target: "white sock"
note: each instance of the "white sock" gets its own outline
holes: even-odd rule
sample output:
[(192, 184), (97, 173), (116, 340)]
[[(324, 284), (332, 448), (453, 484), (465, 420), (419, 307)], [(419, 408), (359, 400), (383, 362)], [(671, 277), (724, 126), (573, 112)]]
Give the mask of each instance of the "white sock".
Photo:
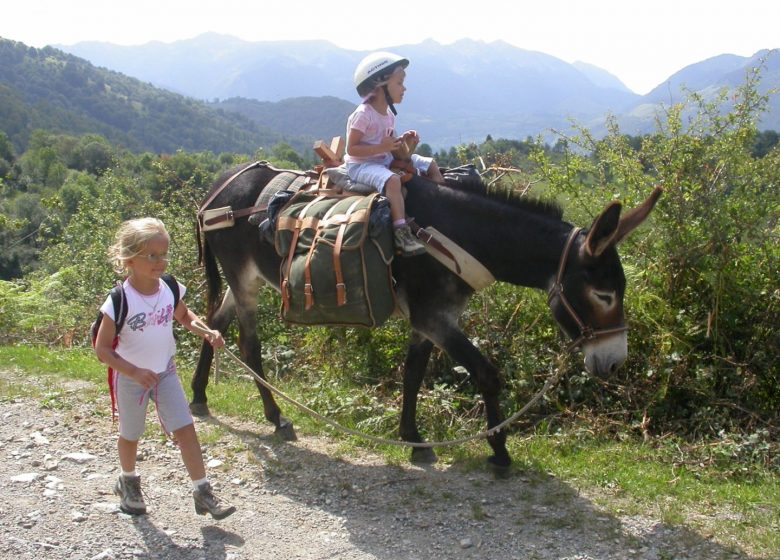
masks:
[(194, 480), (192, 481), (193, 487), (194, 490), (198, 490), (200, 486), (204, 484), (209, 483), (209, 481), (208, 477), (204, 477), (204, 478), (198, 480)]
[(128, 472), (123, 471), (122, 470), (121, 475), (126, 478), (133, 477), (137, 477), (138, 475), (136, 470), (135, 470)]

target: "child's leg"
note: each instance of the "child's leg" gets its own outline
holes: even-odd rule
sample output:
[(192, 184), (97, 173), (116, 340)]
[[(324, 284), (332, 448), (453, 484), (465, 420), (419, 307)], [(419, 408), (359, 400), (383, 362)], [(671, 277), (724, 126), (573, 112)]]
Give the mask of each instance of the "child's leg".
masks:
[(135, 472), (138, 446), (138, 440), (133, 441), (126, 439), (120, 435), (118, 439), (118, 450), (120, 465), (123, 472), (128, 473)]
[(173, 431), (179, 446), (182, 459), (192, 481), (197, 481), (205, 478), (206, 474), (202, 456), (202, 452), (193, 423)]
[(389, 178), (385, 184), (384, 193), (390, 204), (391, 217), (394, 225), (398, 224), (401, 220), (405, 220), (405, 206), (402, 191), (402, 184), (399, 175), (394, 175)]
[(201, 448), (198, 440), (194, 424), (190, 424), (179, 429), (174, 432), (180, 448), (182, 458), (193, 484), (193, 496), (196, 513), (203, 515), (208, 513), (215, 519), (223, 519), (236, 511), (235, 506), (220, 500), (214, 493), (210, 483), (206, 477)]
[(444, 179), (437, 164), (433, 158), (421, 156), (417, 154), (412, 154), (412, 162), (414, 167), (430, 179), (438, 183), (444, 184)]
[(384, 193), (390, 204), (391, 217), (393, 222), (393, 232), (395, 245), (401, 252), (402, 256), (413, 256), (422, 254), (426, 252), (424, 245), (414, 237), (409, 226), (406, 221), (405, 212), (405, 207), (403, 195), (403, 189), (400, 177), (395, 175), (389, 179), (385, 185)]
[(435, 161), (432, 161), (426, 173), (429, 178), (437, 183), (444, 184), (445, 182), (443, 175), (442, 175), (438, 166)]
[(140, 385), (125, 376), (119, 374), (116, 379), (116, 392), (119, 423), (119, 436), (117, 445), (120, 465), (124, 473), (131, 473), (135, 471), (138, 446), (138, 442), (144, 431), (146, 414), (149, 396), (149, 392)]

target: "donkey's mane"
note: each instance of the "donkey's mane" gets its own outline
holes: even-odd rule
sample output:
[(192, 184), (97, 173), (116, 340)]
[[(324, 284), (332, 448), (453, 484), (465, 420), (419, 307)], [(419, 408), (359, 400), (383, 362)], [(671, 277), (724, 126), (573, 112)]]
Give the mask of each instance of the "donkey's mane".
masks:
[(520, 209), (537, 214), (543, 214), (561, 220), (563, 216), (563, 211), (560, 205), (554, 202), (527, 196), (514, 189), (500, 186), (496, 187), (490, 186), (477, 177), (469, 177), (464, 180), (456, 181), (446, 181), (448, 187), (460, 192), (470, 194), (477, 197), (493, 201), (502, 205)]

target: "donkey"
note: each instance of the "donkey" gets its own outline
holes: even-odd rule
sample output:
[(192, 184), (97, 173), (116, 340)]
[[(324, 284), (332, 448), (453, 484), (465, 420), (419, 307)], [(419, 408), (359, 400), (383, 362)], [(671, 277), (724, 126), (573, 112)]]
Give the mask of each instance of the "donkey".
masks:
[[(621, 216), (621, 203), (611, 201), (586, 231), (562, 221), (562, 211), (556, 206), (522, 198), (507, 201), (489, 195), (483, 182), (469, 188), (443, 186), (417, 176), (407, 184), (406, 211), (421, 227), (432, 226), (462, 247), (486, 267), (497, 280), (548, 291), (550, 312), (564, 333), (582, 350), (587, 372), (603, 376), (617, 369), (627, 358), (627, 338), (623, 306), (625, 278), (615, 246), (646, 219), (662, 192), (658, 186), (643, 204)], [(394, 259), (392, 266), (400, 311), (410, 322), (411, 334), (403, 369), (403, 401), (399, 436), (407, 442), (424, 442), (416, 423), (417, 398), (434, 344), (469, 372), (484, 400), (488, 429), (499, 424), (505, 419), (499, 406), (499, 371), (479, 352), (457, 323), (474, 289), (428, 254), (420, 256)], [(238, 320), (240, 353), (248, 365), (262, 378), (261, 346), (257, 336), (256, 296), (264, 281), (277, 288), (281, 258), (248, 220), (239, 218), (233, 227), (205, 232), (202, 253), (207, 276), (208, 324), (223, 333), (235, 316)], [(278, 170), (258, 165), (240, 175), (208, 204), (212, 207), (250, 208)], [(208, 415), (206, 388), (214, 350), (204, 342), (192, 383), (191, 411), (197, 415)], [(296, 437), (292, 423), (283, 416), (271, 393), (256, 381), (262, 397), (266, 419), (273, 423), (279, 436), (292, 441)], [(493, 455), (487, 460), (497, 472), (505, 472), (512, 462), (506, 447), (506, 431), (502, 430), (487, 437)], [(413, 447), (410, 460), (417, 463), (435, 463), (436, 455), (431, 448)], [(229, 286), (218, 308), (221, 284), (217, 260)], [(215, 182), (213, 191), (235, 172), (231, 169)]]

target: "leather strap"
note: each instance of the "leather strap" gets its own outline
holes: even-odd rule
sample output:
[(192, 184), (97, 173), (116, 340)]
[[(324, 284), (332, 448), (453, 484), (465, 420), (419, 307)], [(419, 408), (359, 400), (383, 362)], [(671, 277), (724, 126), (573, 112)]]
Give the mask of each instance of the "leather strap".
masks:
[(254, 214), (267, 210), (268, 205), (260, 205), (258, 206), (254, 206), (238, 210), (229, 210), (222, 214), (208, 219), (202, 220), (202, 226), (209, 226), (226, 221)]
[(548, 293), (548, 305), (552, 305), (552, 300), (557, 297), (564, 308), (577, 325), (580, 330), (580, 335), (568, 345), (569, 352), (581, 346), (583, 343), (599, 337), (624, 332), (628, 330), (627, 326), (620, 326), (602, 329), (594, 329), (590, 326), (584, 323), (568, 300), (564, 292), (563, 283), (563, 277), (568, 259), (568, 256), (576, 238), (582, 230), (582, 228), (574, 227), (568, 237), (560, 258), (555, 280)]
[[(336, 280), (336, 286), (337, 306), (341, 306), (346, 304), (346, 289), (341, 262), (341, 252), (343, 245), (343, 239), (346, 228), (349, 222), (348, 219), (340, 225), (333, 251), (333, 263)], [(347, 218), (351, 215), (355, 208), (363, 199), (358, 197), (349, 208), (345, 214)]]
[[(314, 218), (307, 218), (302, 221), (302, 225), (301, 229), (314, 229), (314, 235), (306, 259), (304, 269), (304, 285), (305, 309), (310, 310), (314, 303), (314, 299), (311, 270), (311, 260), (322, 229), (317, 225), (322, 222)], [(333, 204), (323, 217), (326, 221), (335, 210), (337, 205)]]
[(315, 203), (323, 199), (324, 195), (318, 195), (307, 204), (300, 213), (298, 218), (297, 225), (293, 231), (293, 237), (291, 241), (280, 287), (281, 291), (283, 307), (285, 311), (289, 310), (290, 303), (289, 280), (294, 255), (301, 229), (301, 224), (306, 213)]
[(245, 172), (258, 167), (265, 165), (265, 162), (260, 161), (256, 161), (250, 164), (249, 164), (242, 168), (227, 179), (216, 189), (211, 194), (201, 206), (198, 213), (200, 215), (228, 185), (234, 181), (238, 177)]
[(454, 255), (434, 237), (423, 228), (416, 223), (413, 218), (409, 218), (407, 222), (413, 234), (424, 243), (429, 245), (448, 258), (455, 264), (456, 273), (460, 275), (462, 271), (458, 262)]

